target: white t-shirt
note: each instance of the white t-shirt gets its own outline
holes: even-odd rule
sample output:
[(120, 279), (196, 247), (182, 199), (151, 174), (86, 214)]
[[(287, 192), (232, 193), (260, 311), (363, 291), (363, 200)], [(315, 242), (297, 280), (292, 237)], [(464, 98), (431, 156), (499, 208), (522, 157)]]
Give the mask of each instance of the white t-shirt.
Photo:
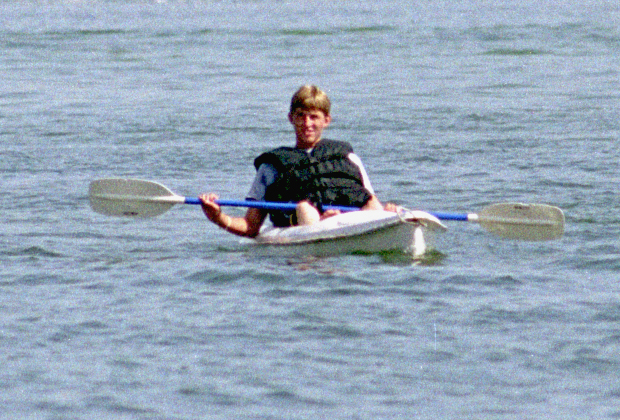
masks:
[[(246, 199), (250, 200), (263, 201), (265, 200), (265, 196), (266, 188), (274, 182), (277, 175), (277, 171), (271, 164), (263, 163), (258, 169), (256, 175), (248, 193)], [(369, 178), (360, 158), (355, 153), (350, 153), (347, 158), (358, 167), (361, 173), (364, 187), (372, 194), (374, 195), (374, 191), (370, 183)], [(312, 150), (308, 150), (309, 153)]]

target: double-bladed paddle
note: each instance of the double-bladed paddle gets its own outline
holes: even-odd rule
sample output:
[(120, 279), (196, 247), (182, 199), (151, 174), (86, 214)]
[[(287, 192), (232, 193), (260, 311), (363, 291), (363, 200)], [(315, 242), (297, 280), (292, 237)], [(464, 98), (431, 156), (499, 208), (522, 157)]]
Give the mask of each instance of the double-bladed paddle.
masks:
[[(440, 220), (466, 221), (479, 223), (485, 230), (504, 238), (535, 241), (542, 240), (551, 240), (560, 238), (564, 232), (565, 219), (562, 210), (553, 206), (542, 204), (499, 203), (487, 206), (477, 213), (460, 213), (428, 212)], [(104, 215), (146, 218), (163, 214), (176, 204), (202, 204), (199, 198), (179, 196), (163, 185), (152, 181), (118, 178), (109, 178), (92, 181), (89, 188), (89, 200), (93, 210)], [(269, 210), (295, 210), (296, 203), (283, 203), (243, 200), (220, 200), (215, 201), (220, 206), (248, 207)], [(337, 206), (324, 206), (325, 209), (333, 209), (343, 211), (356, 211), (360, 208)]]

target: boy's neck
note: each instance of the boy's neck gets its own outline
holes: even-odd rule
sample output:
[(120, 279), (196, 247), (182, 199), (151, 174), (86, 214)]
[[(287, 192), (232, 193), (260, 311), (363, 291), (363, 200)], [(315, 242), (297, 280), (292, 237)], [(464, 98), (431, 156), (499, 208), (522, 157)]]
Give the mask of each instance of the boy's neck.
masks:
[(315, 142), (311, 143), (312, 144), (297, 140), (296, 143), (296, 148), (301, 149), (307, 150), (308, 149), (312, 149), (323, 139), (321, 138)]

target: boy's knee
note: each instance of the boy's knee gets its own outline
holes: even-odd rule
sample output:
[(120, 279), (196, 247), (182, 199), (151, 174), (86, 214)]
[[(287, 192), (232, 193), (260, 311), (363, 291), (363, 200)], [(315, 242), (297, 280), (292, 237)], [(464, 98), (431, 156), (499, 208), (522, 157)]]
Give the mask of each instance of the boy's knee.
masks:
[(298, 225), (307, 225), (315, 223), (320, 220), (320, 215), (318, 211), (312, 204), (307, 201), (302, 201), (296, 204), (296, 212)]

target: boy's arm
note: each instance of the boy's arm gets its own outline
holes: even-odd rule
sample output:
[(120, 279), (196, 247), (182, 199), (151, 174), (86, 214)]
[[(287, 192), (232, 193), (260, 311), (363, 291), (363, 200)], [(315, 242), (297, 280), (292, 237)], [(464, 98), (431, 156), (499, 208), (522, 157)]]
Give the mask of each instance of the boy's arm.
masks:
[(207, 218), (215, 224), (227, 231), (236, 235), (240, 236), (253, 238), (257, 236), (260, 231), (261, 226), (267, 215), (265, 210), (253, 208), (248, 209), (244, 217), (233, 217), (226, 214), (221, 211), (221, 207), (214, 202), (218, 197), (214, 194), (204, 194), (199, 197), (202, 203), (202, 208)]
[(362, 176), (363, 184), (366, 189), (372, 194), (374, 195), (374, 191), (370, 182), (369, 177), (361, 160), (357, 154), (353, 153), (348, 154), (348, 159), (358, 167)]

